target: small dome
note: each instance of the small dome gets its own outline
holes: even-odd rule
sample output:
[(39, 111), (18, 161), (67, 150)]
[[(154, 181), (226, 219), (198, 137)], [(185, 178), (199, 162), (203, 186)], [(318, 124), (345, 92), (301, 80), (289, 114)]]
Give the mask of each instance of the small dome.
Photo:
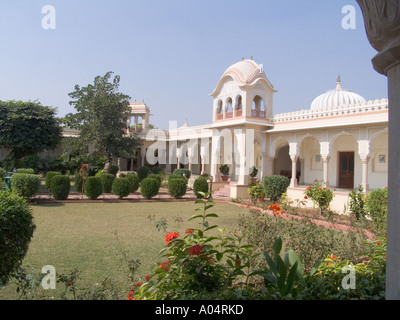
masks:
[(319, 96), (312, 102), (311, 107), (312, 110), (322, 109), (327, 108), (338, 107), (344, 105), (356, 104), (360, 103), (364, 103), (367, 101), (363, 97), (359, 95), (348, 90), (342, 88), (341, 84), (340, 75), (337, 80), (337, 85), (336, 89), (327, 92)]

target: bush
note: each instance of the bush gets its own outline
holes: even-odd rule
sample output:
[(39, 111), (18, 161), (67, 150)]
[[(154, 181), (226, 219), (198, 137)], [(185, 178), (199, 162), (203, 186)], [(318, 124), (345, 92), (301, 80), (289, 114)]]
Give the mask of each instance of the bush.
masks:
[(142, 166), (137, 169), (137, 174), (139, 179), (139, 183), (140, 182), (146, 178), (147, 178), (148, 175), (152, 173), (151, 172), (150, 168), (146, 167), (147, 166)]
[(120, 197), (118, 198), (121, 199), (122, 199), (130, 194), (131, 186), (131, 185), (128, 179), (124, 178), (116, 178), (113, 183), (112, 186), (112, 193)]
[(51, 180), (50, 186), (50, 190), (55, 200), (66, 200), (68, 197), (70, 190), (70, 180), (68, 176), (60, 175), (55, 175)]
[(29, 174), (23, 173), (16, 173), (11, 176), (11, 188), (14, 193), (20, 196), (28, 199), (34, 196), (38, 192), (41, 182), (40, 176), (36, 175)]
[(162, 180), (161, 176), (158, 174), (151, 174), (146, 177), (148, 178), (152, 178), (158, 181), (159, 185), (160, 188), (162, 181)]
[(99, 177), (91, 176), (86, 179), (84, 187), (84, 192), (87, 197), (91, 200), (95, 200), (96, 199), (102, 194), (103, 188), (101, 179)]
[(164, 170), (164, 169), (157, 167), (153, 167), (151, 170), (152, 173), (155, 174), (159, 174), (163, 172)]
[(0, 253), (0, 283), (4, 284), (8, 281), (11, 274), (19, 268), (28, 250), (28, 246), (35, 230), (35, 226), (31, 212), (29, 207), (24, 199), (10, 192), (0, 192)]
[(6, 170), (0, 167), (0, 181), (2, 181), (5, 177), (7, 173)]
[(382, 189), (377, 189), (373, 190), (368, 194), (365, 205), (368, 212), (371, 218), (375, 228), (375, 232), (380, 235), (386, 234), (387, 226), (387, 203), (388, 191), (386, 187)]
[(31, 174), (35, 174), (35, 173), (34, 169), (26, 168), (19, 168), (21, 169), (17, 169), (17, 173), (22, 173)]
[(99, 176), (101, 180), (103, 189), (103, 193), (111, 193), (112, 191), (112, 186), (116, 176), (110, 173), (103, 173), (99, 175)]
[[(304, 193), (306, 199), (309, 198), (314, 202), (314, 204), (318, 206), (321, 214), (326, 210), (328, 209), (331, 202), (333, 198), (333, 191), (328, 188), (323, 187), (318, 181), (319, 180), (315, 180), (306, 190)], [(353, 203), (353, 207), (356, 208), (359, 204)], [(357, 210), (361, 209), (360, 208), (359, 206)], [(355, 194), (354, 197), (358, 197)]]
[(185, 195), (186, 193), (186, 181), (182, 179), (171, 179), (171, 180), (168, 185), (168, 189), (169, 193), (173, 198), (178, 199)]
[(177, 175), (179, 176), (186, 177), (188, 180), (191, 176), (191, 171), (187, 169), (182, 168), (180, 169), (175, 169), (173, 173), (173, 175)]
[(116, 176), (116, 175), (119, 171), (119, 169), (118, 165), (112, 164), (111, 164), (108, 169), (107, 172), (108, 173), (113, 175)]
[(150, 199), (158, 194), (159, 190), (159, 183), (156, 179), (152, 178), (145, 178), (141, 183), (141, 192), (142, 196), (146, 199)]
[(289, 179), (287, 177), (278, 175), (274, 175), (270, 176), (266, 176), (263, 181), (263, 185), (265, 190), (265, 196), (271, 200), (269, 201), (276, 202), (281, 198), (282, 194), (286, 192), (288, 187), (290, 183)]
[(193, 191), (197, 198), (199, 199), (203, 197), (199, 192), (208, 193), (209, 189), (208, 181), (207, 178), (203, 177), (200, 177), (196, 179), (193, 184)]
[(45, 183), (45, 185), (47, 190), (50, 190), (51, 184), (51, 180), (54, 176), (58, 175), (62, 175), (61, 174), (60, 172), (51, 171), (46, 174)]
[(76, 174), (75, 175), (74, 182), (75, 188), (77, 192), (82, 193), (83, 185), (83, 181), (82, 176), (78, 173)]
[(139, 187), (139, 179), (137, 174), (127, 174), (126, 177), (128, 180), (130, 184), (130, 193), (133, 193), (137, 191)]

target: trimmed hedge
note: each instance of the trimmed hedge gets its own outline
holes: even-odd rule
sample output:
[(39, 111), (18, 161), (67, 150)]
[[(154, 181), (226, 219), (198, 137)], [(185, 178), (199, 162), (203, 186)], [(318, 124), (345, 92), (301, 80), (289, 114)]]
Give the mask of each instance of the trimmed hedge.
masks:
[(266, 176), (263, 181), (263, 185), (265, 190), (265, 196), (271, 200), (272, 202), (276, 202), (281, 198), (282, 194), (286, 192), (288, 187), (290, 183), (290, 181), (287, 177), (279, 175), (272, 175), (270, 176)]
[(108, 173), (113, 175), (116, 176), (119, 171), (119, 169), (118, 165), (112, 164), (111, 164), (108, 169), (107, 172)]
[(173, 175), (183, 176), (182, 177), (185, 175), (186, 178), (189, 179), (191, 175), (191, 171), (187, 169), (182, 168), (180, 169), (175, 169), (173, 173)]
[(144, 166), (137, 168), (137, 173), (139, 180), (139, 182), (143, 182), (141, 181), (146, 178), (152, 173), (150, 168), (145, 166)]
[(30, 209), (25, 199), (10, 192), (0, 192), (0, 253), (0, 284), (6, 284), (10, 278), (11, 274), (16, 271), (20, 267), (25, 256), (28, 250), (28, 247), (36, 227), (33, 221), (33, 217)]
[(60, 172), (50, 171), (48, 172), (47, 172), (45, 180), (45, 185), (47, 190), (50, 190), (51, 186), (51, 180), (54, 176), (58, 175), (62, 175), (61, 174)]
[(186, 181), (183, 179), (171, 179), (171, 180), (168, 185), (168, 191), (171, 196), (176, 199), (178, 199), (182, 197), (186, 194), (187, 189), (186, 185)]
[(207, 193), (209, 190), (209, 186), (207, 178), (201, 176), (195, 180), (193, 186), (193, 191), (197, 198), (199, 199), (203, 197), (203, 196), (198, 193), (201, 192)]
[(19, 168), (21, 169), (17, 169), (17, 173), (22, 173), (31, 174), (35, 174), (35, 173), (34, 169), (28, 168)]
[(159, 184), (159, 188), (161, 186), (162, 180), (161, 176), (157, 174), (150, 174), (146, 177), (148, 178), (152, 178), (157, 180)]
[(92, 176), (91, 176), (86, 179), (84, 187), (84, 192), (87, 197), (91, 200), (95, 200), (96, 199), (102, 194), (103, 190), (102, 182), (100, 177)]
[(133, 193), (137, 191), (139, 187), (139, 179), (137, 174), (127, 174), (126, 177), (128, 180), (130, 184), (130, 192)]
[(142, 196), (146, 199), (150, 199), (158, 194), (159, 190), (159, 183), (156, 179), (152, 178), (145, 178), (141, 183), (141, 192)]
[(99, 175), (100, 178), (102, 183), (103, 193), (111, 193), (112, 191), (112, 186), (115, 179), (115, 175), (111, 173), (103, 173)]
[(70, 190), (70, 180), (68, 176), (60, 175), (55, 175), (51, 180), (50, 186), (50, 190), (55, 200), (66, 200), (68, 197)]
[(16, 173), (11, 176), (11, 188), (13, 192), (14, 193), (20, 196), (28, 199), (34, 196), (38, 191), (41, 183), (41, 179), (40, 176), (31, 174), (23, 173)]
[(112, 193), (120, 197), (118, 198), (121, 199), (122, 199), (130, 194), (131, 186), (130, 181), (126, 178), (117, 178), (113, 181), (112, 188)]

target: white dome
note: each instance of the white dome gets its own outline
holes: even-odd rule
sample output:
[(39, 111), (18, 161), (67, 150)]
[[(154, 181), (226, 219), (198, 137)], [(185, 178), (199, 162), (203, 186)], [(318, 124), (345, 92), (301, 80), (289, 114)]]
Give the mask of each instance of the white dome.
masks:
[(340, 76), (337, 81), (337, 85), (336, 89), (327, 92), (319, 96), (312, 102), (311, 107), (312, 110), (322, 109), (343, 106), (341, 105), (346, 105), (362, 103), (366, 103), (366, 100), (361, 96), (348, 90), (341, 88)]

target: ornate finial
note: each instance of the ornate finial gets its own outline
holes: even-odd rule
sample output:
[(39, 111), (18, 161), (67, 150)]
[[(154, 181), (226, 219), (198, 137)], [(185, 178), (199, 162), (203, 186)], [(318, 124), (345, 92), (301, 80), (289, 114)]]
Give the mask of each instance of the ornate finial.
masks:
[(337, 80), (337, 83), (341, 83), (341, 78), (339, 73)]
[(337, 80), (337, 85), (336, 90), (342, 90), (341, 82), (341, 78), (339, 73)]
[(253, 55), (251, 55), (251, 60), (253, 60)]

